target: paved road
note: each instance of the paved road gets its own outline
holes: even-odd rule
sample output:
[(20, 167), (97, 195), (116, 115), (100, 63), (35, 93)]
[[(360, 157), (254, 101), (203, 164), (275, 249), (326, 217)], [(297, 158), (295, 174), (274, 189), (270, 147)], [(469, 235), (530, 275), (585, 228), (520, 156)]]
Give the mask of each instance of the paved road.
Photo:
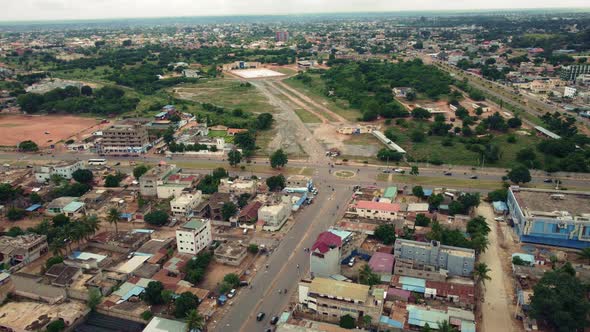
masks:
[[(287, 307), (289, 299), (297, 289), (296, 285), (299, 279), (307, 273), (309, 268), (309, 256), (303, 249), (311, 247), (319, 233), (326, 230), (332, 224), (344, 213), (345, 207), (344, 202), (352, 196), (351, 186), (341, 185), (336, 185), (335, 192), (325, 184), (319, 184), (318, 188), (320, 192), (313, 205), (305, 207), (295, 215), (295, 224), (268, 260), (269, 270), (263, 269), (258, 271), (252, 282), (253, 289), (241, 289), (230, 309), (218, 323), (214, 329), (216, 331), (261, 331), (265, 328), (270, 326), (269, 322), (272, 316), (278, 316)], [(257, 312), (264, 312), (266, 316), (263, 321), (257, 323), (256, 318)], [(281, 289), (288, 289), (288, 295), (277, 293)], [(339, 204), (339, 211), (336, 210)]]

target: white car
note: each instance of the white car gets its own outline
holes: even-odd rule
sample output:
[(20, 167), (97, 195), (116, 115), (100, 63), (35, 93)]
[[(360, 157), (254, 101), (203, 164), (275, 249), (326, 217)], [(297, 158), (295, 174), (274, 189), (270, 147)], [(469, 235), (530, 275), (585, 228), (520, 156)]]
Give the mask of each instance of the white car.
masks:
[(349, 267), (353, 267), (355, 262), (355, 257), (354, 257), (350, 259), (349, 264), (348, 262)]
[(504, 221), (504, 217), (495, 217), (494, 220), (497, 221)]
[(227, 295), (228, 298), (233, 298), (236, 294), (236, 289), (231, 289)]
[(405, 170), (398, 168), (394, 170), (394, 172), (399, 173), (405, 172), (403, 171)]

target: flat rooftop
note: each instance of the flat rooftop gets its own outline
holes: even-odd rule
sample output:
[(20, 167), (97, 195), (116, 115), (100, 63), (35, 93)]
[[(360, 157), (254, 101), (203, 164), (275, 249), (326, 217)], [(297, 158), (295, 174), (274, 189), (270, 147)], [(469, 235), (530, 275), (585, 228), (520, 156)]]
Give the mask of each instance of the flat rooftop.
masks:
[(268, 69), (262, 68), (258, 68), (260, 69), (250, 69), (232, 70), (231, 73), (237, 76), (248, 79), (249, 78), (262, 78), (273, 77), (284, 76), (284, 74)]
[(346, 299), (352, 299), (358, 301), (367, 302), (369, 295), (370, 286), (334, 280), (333, 279), (321, 278), (318, 277), (313, 279), (309, 286), (309, 291), (312, 293)]
[(552, 212), (559, 211), (566, 211), (572, 216), (581, 216), (584, 214), (590, 214), (590, 192), (565, 191), (553, 190), (546, 190), (523, 188), (515, 189), (511, 188), (511, 190), (525, 216), (545, 215)]

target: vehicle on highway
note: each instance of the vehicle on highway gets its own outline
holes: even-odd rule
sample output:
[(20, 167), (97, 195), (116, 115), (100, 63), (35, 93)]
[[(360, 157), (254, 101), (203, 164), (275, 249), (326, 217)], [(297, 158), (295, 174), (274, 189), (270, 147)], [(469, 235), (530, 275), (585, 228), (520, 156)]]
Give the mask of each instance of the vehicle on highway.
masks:
[(478, 176), (476, 175), (472, 175), (471, 177), (470, 175), (470, 179), (478, 179)]
[(443, 175), (448, 176), (452, 176), (452, 173), (448, 171), (447, 171), (443, 173), (445, 174)]
[(122, 164), (119, 162), (117, 162), (113, 165), (115, 166), (119, 166)]
[(382, 170), (382, 173), (388, 174), (393, 172), (389, 169), (384, 169), (386, 170)]
[(394, 172), (398, 173), (402, 173), (405, 171), (402, 169), (398, 168), (393, 170), (395, 171)]
[(504, 217), (495, 217), (494, 220), (497, 221), (504, 221)]
[(554, 181), (552, 180), (553, 179), (547, 178), (542, 182), (547, 183), (551, 183)]
[(265, 313), (263, 312), (259, 312), (256, 317), (257, 322), (258, 321), (262, 321), (264, 319), (265, 315)]
[(351, 258), (348, 264), (349, 267), (353, 267), (355, 262), (355, 257), (354, 257), (352, 258)]
[(105, 165), (106, 163), (106, 159), (88, 159), (87, 163), (89, 164), (87, 165)]
[(270, 321), (270, 324), (275, 325), (276, 325), (279, 319), (277, 316), (273, 316)]
[(227, 297), (229, 298), (233, 298), (236, 294), (236, 289), (232, 289), (228, 292)]

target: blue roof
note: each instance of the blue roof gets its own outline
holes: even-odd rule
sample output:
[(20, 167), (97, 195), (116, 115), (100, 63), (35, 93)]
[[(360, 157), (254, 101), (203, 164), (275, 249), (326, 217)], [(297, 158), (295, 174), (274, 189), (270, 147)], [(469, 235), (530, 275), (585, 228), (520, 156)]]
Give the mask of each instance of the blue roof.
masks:
[(142, 287), (138, 286), (135, 286), (121, 298), (122, 301), (126, 301), (130, 298), (134, 296), (138, 296), (146, 290)]
[(425, 287), (426, 285), (426, 283), (424, 279), (417, 278), (404, 276), (402, 276), (399, 278), (399, 282), (404, 285), (409, 285), (421, 287)]
[(407, 306), (408, 316), (408, 324), (413, 325), (424, 327), (427, 322), (432, 328), (438, 326), (438, 322), (448, 320), (449, 316), (446, 313), (436, 309), (426, 310), (416, 307), (412, 305)]
[(505, 202), (501, 201), (495, 201), (494, 200), (493, 205), (494, 210), (499, 211), (508, 211), (508, 208)]
[(85, 205), (83, 202), (72, 201), (63, 208), (63, 212), (70, 213), (74, 213)]
[(25, 210), (28, 212), (32, 212), (38, 209), (43, 205), (40, 204), (36, 204), (32, 205)]
[(121, 213), (120, 216), (120, 218), (125, 219), (130, 219), (132, 218), (132, 214), (130, 213)]
[(461, 332), (476, 332), (475, 323), (473, 322), (466, 321), (462, 321), (461, 324)]
[(157, 118), (166, 116), (166, 115), (169, 113), (164, 111), (159, 113), (158, 112), (155, 116), (156, 118), (157, 116)]
[(380, 318), (380, 323), (396, 328), (402, 329), (404, 324), (402, 323), (404, 322), (399, 322), (386, 316), (383, 316), (383, 314)]
[(431, 189), (423, 189), (424, 196), (426, 196), (427, 197), (432, 195), (433, 194), (433, 190)]

